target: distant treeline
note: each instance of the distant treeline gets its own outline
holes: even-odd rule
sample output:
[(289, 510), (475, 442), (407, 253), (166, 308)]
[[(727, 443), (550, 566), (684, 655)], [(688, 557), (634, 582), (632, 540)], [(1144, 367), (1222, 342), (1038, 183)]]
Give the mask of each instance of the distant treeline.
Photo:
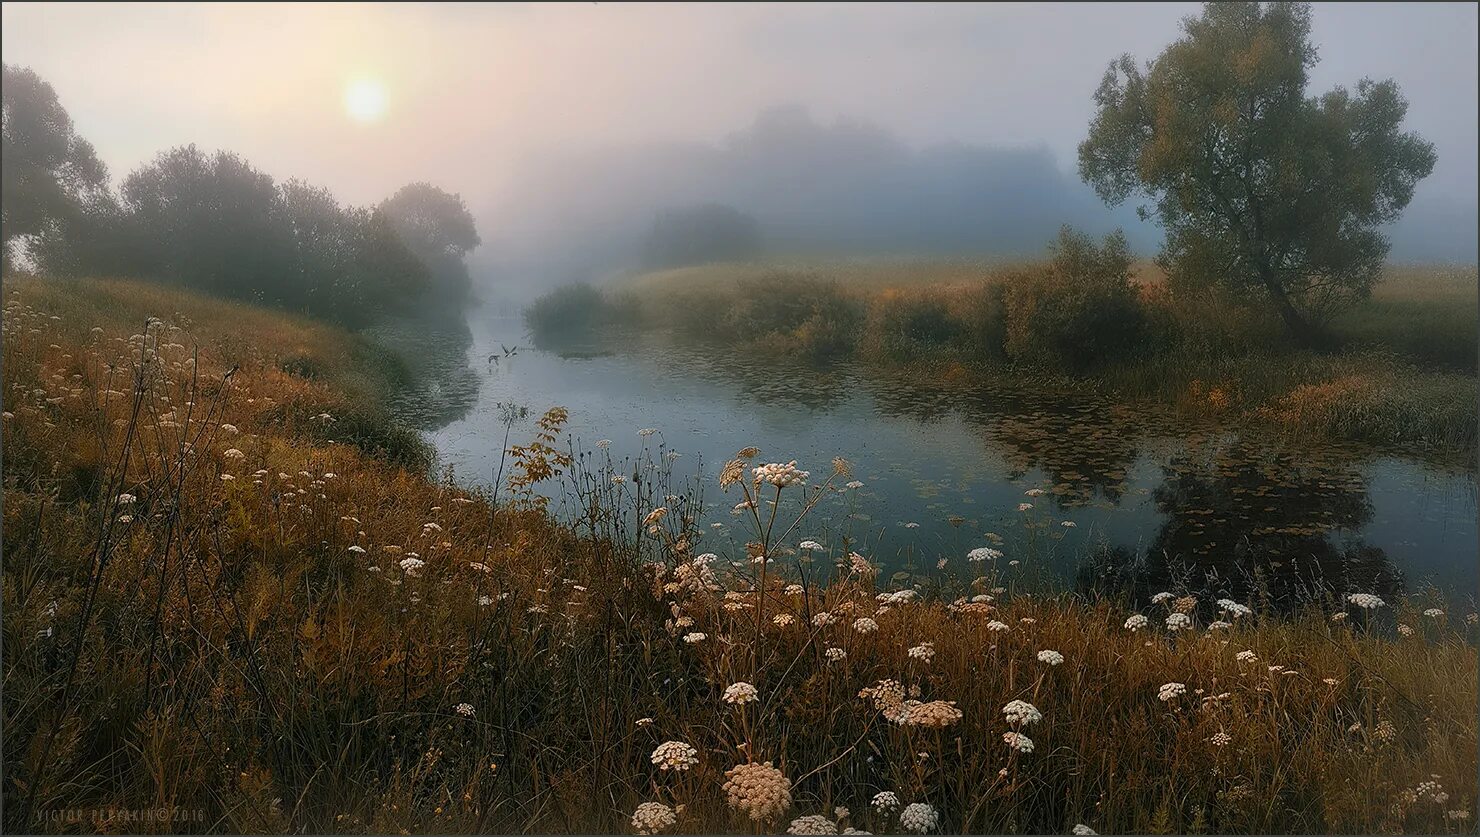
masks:
[(96, 275), (135, 277), (187, 286), (224, 297), (245, 299), (359, 328), (414, 299), (459, 303), (466, 299), (471, 284), (463, 256), (480, 243), (472, 217), (460, 197), (425, 183), (410, 184), (374, 207), (343, 206), (328, 190), (296, 180), (279, 182), (230, 151), (207, 153), (192, 145), (170, 149), (126, 177), (115, 193), (90, 143), (78, 135), (50, 85), (29, 69), (5, 65), (3, 89), (3, 221), (4, 269), (7, 274), (27, 263), (38, 274), (62, 277)]

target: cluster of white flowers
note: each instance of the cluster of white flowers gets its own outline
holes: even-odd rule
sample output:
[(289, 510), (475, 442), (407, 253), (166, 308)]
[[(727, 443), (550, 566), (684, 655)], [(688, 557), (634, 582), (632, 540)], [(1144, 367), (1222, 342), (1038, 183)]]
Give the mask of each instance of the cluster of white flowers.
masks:
[(837, 647), (830, 647), (825, 650), (824, 655), (829, 661), (836, 662), (843, 660), (847, 657), (847, 653), (844, 649)]
[(810, 472), (798, 469), (795, 460), (785, 463), (771, 463), (753, 468), (753, 472), (756, 482), (763, 482), (782, 488), (799, 483), (804, 483), (810, 475)]
[(845, 488), (857, 490), (865, 486), (863, 482), (857, 480), (853, 480), (845, 484)]
[(927, 663), (931, 661), (935, 655), (935, 651), (931, 642), (925, 642), (920, 645), (909, 648), (907, 653), (910, 658), (917, 659)]
[(969, 551), (967, 555), (968, 560), (974, 562), (981, 562), (989, 560), (994, 560), (1002, 558), (1004, 554), (1002, 551), (989, 547), (979, 547)]
[(794, 835), (835, 835), (839, 833), (836, 823), (821, 815), (806, 815), (793, 820), (787, 830), (787, 834)]
[(1216, 733), (1209, 739), (1212, 744), (1220, 747), (1228, 745), (1232, 740), (1231, 736), (1224, 732), (1221, 731)]
[(674, 826), (677, 821), (676, 815), (672, 808), (662, 802), (644, 802), (639, 805), (631, 819), (631, 824), (635, 832), (640, 835), (650, 835), (659, 833)]
[(786, 811), (791, 805), (791, 781), (769, 761), (762, 763), (750, 763), (739, 765), (727, 771), (724, 786), (729, 806), (746, 814), (752, 820), (759, 822), (770, 820)]
[(876, 595), (876, 601), (889, 605), (900, 605), (908, 603), (918, 597), (918, 593), (912, 589), (904, 589), (896, 591), (880, 593)]
[(830, 612), (826, 611), (822, 611), (814, 615), (812, 619), (812, 624), (817, 627), (825, 627), (836, 623), (838, 620), (837, 616)]
[(407, 576), (415, 577), (419, 576), (425, 565), (425, 561), (416, 557), (406, 557), (399, 562), (399, 566)]
[(1186, 614), (1178, 612), (1173, 612), (1167, 617), (1166, 626), (1168, 630), (1174, 631), (1190, 629), (1192, 624), (1190, 619)]
[(1132, 631), (1137, 631), (1148, 626), (1149, 620), (1145, 615), (1137, 613), (1127, 618), (1124, 627)]
[(1024, 502), (1019, 504), (1018, 509), (1019, 512), (1025, 512), (1032, 509), (1034, 507), (1032, 503), (1028, 503)]
[(472, 718), (475, 714), (475, 709), (471, 704), (464, 702), (465, 703), (460, 703), (455, 707), (455, 711), (462, 716)]
[(244, 453), (240, 450), (235, 448), (229, 448), (222, 453), (223, 457), (232, 460), (242, 460), (246, 458)]
[(1347, 601), (1351, 604), (1364, 609), (1371, 610), (1377, 609), (1385, 606), (1384, 600), (1374, 594), (1362, 593), (1352, 593), (1347, 596)]
[(1087, 837), (1090, 835), (1097, 835), (1097, 832), (1087, 825), (1081, 823), (1075, 825), (1072, 830), (1072, 834), (1081, 837)]
[(1232, 623), (1222, 620), (1218, 620), (1208, 624), (1208, 630), (1211, 631), (1223, 629), (1228, 629), (1232, 627)]
[(1401, 623), (1397, 625), (1397, 630), (1399, 634), (1405, 637), (1413, 636), (1414, 630), (1411, 626)]
[(812, 550), (814, 551), (826, 549), (821, 543), (814, 540), (804, 540), (799, 544), (799, 548), (803, 550)]
[(692, 632), (684, 635), (683, 640), (687, 643), (691, 644), (701, 642), (708, 638), (707, 634), (703, 632)]
[(1051, 666), (1056, 666), (1062, 664), (1065, 659), (1061, 653), (1055, 650), (1044, 650), (1037, 653), (1037, 659)]
[(791, 614), (786, 614), (784, 613), (773, 616), (772, 623), (778, 627), (785, 627), (789, 626), (795, 622), (795, 617)]
[(1015, 699), (1006, 704), (1002, 710), (1008, 723), (1021, 726), (1025, 726), (1042, 720), (1042, 713), (1032, 704), (1025, 701)]
[(940, 819), (937, 810), (927, 803), (915, 802), (905, 807), (900, 816), (900, 827), (911, 833), (924, 834), (935, 829)]
[(871, 804), (876, 811), (884, 815), (890, 814), (899, 809), (901, 804), (896, 794), (891, 791), (884, 791), (875, 795), (872, 799)]
[(879, 627), (877, 621), (869, 617), (860, 617), (854, 621), (852, 627), (856, 632), (865, 634), (877, 631)]
[(1155, 604), (1161, 604), (1174, 598), (1172, 593), (1163, 591), (1165, 592), (1160, 592), (1154, 595), (1151, 600)]
[(1258, 658), (1254, 651), (1246, 649), (1237, 653), (1235, 656), (1236, 660), (1243, 662), (1255, 662)]
[(1027, 736), (1021, 733), (1009, 731), (1003, 734), (1002, 738), (1009, 748), (1025, 754), (1033, 752), (1034, 742)]
[(924, 703), (912, 699), (904, 704), (903, 724), (931, 728), (944, 728), (960, 721), (963, 716), (953, 701), (932, 701)]
[(1186, 692), (1186, 688), (1185, 684), (1177, 682), (1169, 682), (1159, 687), (1158, 694), (1159, 699), (1164, 702), (1170, 701)]
[(1251, 615), (1253, 610), (1246, 606), (1225, 598), (1217, 600), (1217, 604), (1221, 611), (1230, 614), (1234, 618), (1238, 618)]
[(992, 620), (985, 626), (987, 630), (994, 632), (1003, 632), (1009, 630), (1009, 626), (1002, 622), (997, 620)]
[(1424, 616), (1432, 618), (1438, 618), (1444, 616), (1445, 614), (1443, 610), (1439, 608), (1430, 608), (1423, 611)]
[(651, 755), (651, 762), (662, 770), (686, 771), (698, 763), (697, 750), (688, 744), (683, 742), (670, 740), (659, 745)]
[(758, 692), (752, 684), (742, 681), (730, 685), (724, 692), (723, 699), (727, 704), (741, 705), (758, 700)]

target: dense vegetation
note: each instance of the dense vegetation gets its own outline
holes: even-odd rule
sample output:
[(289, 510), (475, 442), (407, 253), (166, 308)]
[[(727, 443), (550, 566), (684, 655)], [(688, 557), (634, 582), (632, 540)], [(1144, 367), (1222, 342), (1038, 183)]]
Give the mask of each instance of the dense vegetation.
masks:
[(280, 183), (231, 152), (205, 153), (193, 145), (170, 149), (126, 177), (115, 194), (90, 144), (78, 135), (51, 87), (29, 69), (4, 66), (4, 162), (3, 269), (7, 276), (19, 269), (23, 255), (35, 272), (53, 277), (124, 276), (179, 285), (221, 296), (274, 306), (357, 329), (413, 303), (463, 304), (471, 284), (462, 257), (480, 242), (462, 199), (424, 183), (411, 184), (373, 208), (342, 206), (329, 191), (295, 180)]
[(1079, 152), (1080, 173), (1108, 203), (1119, 204), (1137, 191), (1152, 201), (1167, 238), (1159, 259), (1172, 284), (1203, 288), (1212, 285), (1263, 299), (1277, 311), (1293, 337), (1312, 343), (1328, 317), (1365, 298), (1381, 274), (1390, 244), (1379, 228), (1397, 219), (1412, 198), (1416, 184), (1432, 172), (1436, 159), (1433, 146), (1415, 133), (1401, 131), (1408, 106), (1393, 81), (1361, 80), (1354, 94), (1340, 86), (1318, 97), (1306, 98), (1309, 72), (1319, 58), (1310, 38), (1311, 9), (1307, 3), (1208, 3), (1200, 16), (1183, 20), (1184, 35), (1142, 71), (1128, 54), (1111, 64), (1095, 96), (1098, 110)]
[[(1066, 832), (1078, 824), (1106, 833), (1471, 831), (1476, 794), (1476, 617), (1427, 600), (1334, 599), (1290, 619), (1173, 590), (1145, 602), (1030, 595), (996, 573), (999, 556), (982, 547), (893, 590), (866, 557), (795, 540), (819, 491), (851, 491), (846, 461), (806, 476), (742, 450), (719, 479), (753, 541), (742, 555), (707, 556), (697, 499), (675, 486), (661, 447), (630, 463), (565, 448), (562, 410), (547, 413), (531, 443), (513, 447), (508, 479), (497, 496), (468, 492), (386, 458), (397, 449), (349, 432), (347, 416), (367, 414), (394, 373), (376, 371), (353, 336), (308, 322), (149, 285), (23, 281), (8, 287), (4, 310), (4, 829), (225, 832), (808, 831)], [(572, 501), (566, 526), (554, 524), (534, 489), (544, 479), (564, 479)], [(172, 815), (150, 822), (106, 818), (145, 807)], [(816, 555), (808, 579), (797, 550)]]
[(858, 361), (880, 374), (931, 375), (961, 387), (979, 383), (1068, 390), (1093, 389), (1118, 398), (1154, 402), (1191, 416), (1257, 424), (1270, 431), (1423, 450), (1446, 457), (1474, 451), (1476, 443), (1476, 275), (1473, 268), (1392, 268), (1367, 300), (1330, 320), (1325, 345), (1310, 348), (1287, 336), (1279, 317), (1264, 305), (1214, 289), (1179, 291), (1154, 266), (1132, 264), (1118, 236), (1099, 244), (1066, 231), (1044, 263), (1012, 266), (884, 265), (724, 265), (646, 275), (602, 289), (561, 289), (536, 302), (525, 318), (537, 341), (550, 344), (626, 329), (652, 330), (747, 351)]

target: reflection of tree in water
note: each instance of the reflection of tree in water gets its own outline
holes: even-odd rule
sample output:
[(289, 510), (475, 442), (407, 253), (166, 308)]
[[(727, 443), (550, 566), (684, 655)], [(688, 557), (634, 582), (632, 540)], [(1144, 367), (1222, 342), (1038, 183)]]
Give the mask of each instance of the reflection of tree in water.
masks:
[(1144, 437), (1137, 415), (1127, 408), (1082, 398), (1050, 397), (1039, 393), (996, 391), (978, 396), (979, 406), (962, 411), (967, 420), (981, 427), (988, 440), (988, 446), (1000, 453), (1011, 470), (1009, 475), (1013, 480), (1039, 468), (1049, 477), (1048, 495), (1061, 510), (1091, 504), (1098, 495), (1118, 506), (1127, 488), (1128, 471), (1137, 457)]
[(858, 384), (853, 370), (846, 364), (808, 361), (800, 358), (745, 352), (722, 351), (709, 347), (696, 350), (689, 348), (664, 354), (675, 358), (674, 362), (683, 364), (685, 374), (693, 374), (704, 380), (725, 382), (737, 386), (746, 398), (767, 406), (786, 407), (803, 407), (814, 410), (830, 410), (845, 404)]
[(408, 379), (403, 387), (393, 395), (388, 406), (394, 416), (417, 429), (430, 430), (442, 427), (466, 416), (476, 402), (481, 380), (479, 375), (469, 364), (468, 351), (473, 341), (471, 332), (460, 308), (449, 306), (429, 306), (423, 309), (386, 319), (367, 332), (371, 338), (397, 354), (407, 366)]
[(1138, 556), (1123, 548), (1102, 549), (1081, 566), (1079, 581), (1081, 588), (1129, 590), (1139, 602), (1162, 590), (1185, 589), (1241, 601), (1254, 598), (1282, 608), (1344, 592), (1394, 592), (1402, 587), (1402, 578), (1383, 550), (1355, 540), (1352, 534), (1370, 521), (1373, 511), (1362, 476), (1351, 468), (1303, 451), (1298, 462), (1294, 454), (1262, 454), (1239, 442), (1200, 461), (1188, 456), (1172, 460), (1163, 468), (1165, 481), (1153, 494), (1158, 510), (1169, 516), (1148, 549)]

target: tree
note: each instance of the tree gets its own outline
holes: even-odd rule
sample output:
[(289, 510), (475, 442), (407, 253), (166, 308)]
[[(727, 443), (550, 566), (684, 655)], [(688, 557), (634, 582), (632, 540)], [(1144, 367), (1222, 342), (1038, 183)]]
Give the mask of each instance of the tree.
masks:
[(292, 307), (302, 290), (291, 270), (292, 233), (284, 222), (284, 203), (272, 176), (257, 170), (235, 154), (222, 151), (208, 156), (192, 145), (166, 151), (124, 179), (122, 192), (131, 227), (139, 243), (140, 264), (133, 267), (143, 275), (187, 285), (211, 293)]
[(481, 243), (473, 218), (459, 195), (451, 194), (424, 182), (418, 182), (403, 187), (376, 209), (406, 246), (421, 262), (433, 278), (434, 288), (443, 301), (460, 302), (468, 295), (471, 283), (463, 257)]
[(11, 265), (12, 247), (18, 237), (40, 236), (52, 226), (67, 221), (108, 196), (106, 168), (98, 159), (91, 144), (76, 133), (70, 117), (60, 103), (53, 88), (30, 69), (5, 64), (0, 89), (0, 188), (0, 235), (6, 269)]
[(1310, 10), (1307, 4), (1207, 3), (1200, 17), (1183, 20), (1184, 35), (1141, 71), (1127, 54), (1111, 64), (1094, 98), (1098, 109), (1079, 151), (1080, 174), (1108, 204), (1119, 205), (1137, 190), (1153, 201), (1167, 239), (1159, 259), (1174, 286), (1215, 282), (1239, 293), (1263, 294), (1274, 305), (1293, 337), (1309, 343), (1325, 317), (1366, 295), (1379, 275), (1389, 247), (1378, 226), (1395, 220), (1412, 197), (1416, 183), (1430, 173), (1436, 160), (1432, 145), (1400, 128), (1408, 106), (1393, 81), (1360, 80), (1354, 93), (1339, 87), (1318, 97), (1306, 98), (1308, 71), (1317, 61), (1310, 35)]
[(647, 268), (656, 269), (723, 261), (738, 261), (753, 258), (760, 250), (760, 237), (757, 223), (753, 218), (725, 205), (711, 204), (664, 211), (657, 216), (642, 245), (642, 261)]

